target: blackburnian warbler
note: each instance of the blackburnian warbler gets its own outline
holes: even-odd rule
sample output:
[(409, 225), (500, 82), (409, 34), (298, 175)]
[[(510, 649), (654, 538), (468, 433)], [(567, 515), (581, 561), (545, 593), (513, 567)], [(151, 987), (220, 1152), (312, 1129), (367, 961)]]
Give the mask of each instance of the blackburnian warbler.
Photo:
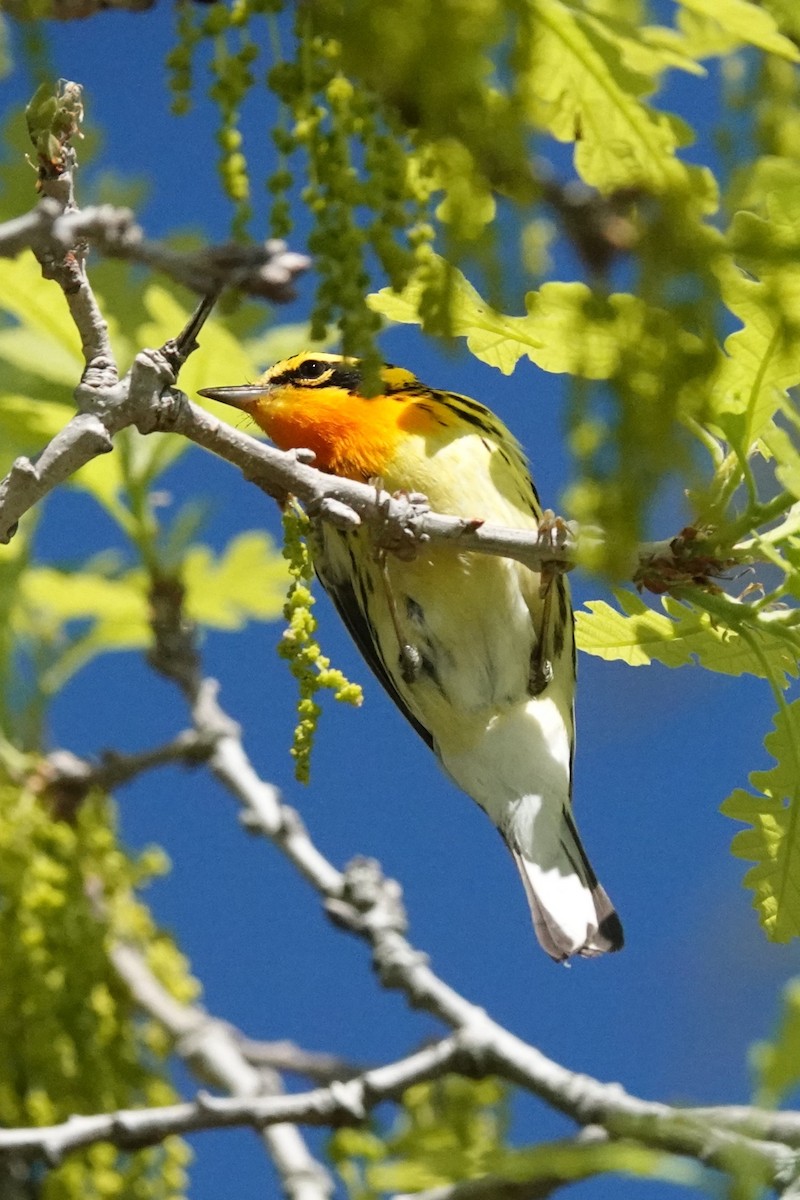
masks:
[[(562, 573), (548, 580), (514, 560), (460, 551), (456, 546), (422, 544), (412, 561), (376, 553), (366, 526), (343, 530), (321, 521), (312, 550), (318, 575), (372, 670), (408, 720), (436, 754), (448, 776), (485, 810), (504, 838), (520, 872), (541, 946), (557, 961), (616, 950), (624, 944), (620, 921), (581, 845), (570, 808), (574, 731), (575, 648), (568, 585)], [(388, 492), (423, 492), (433, 510), (525, 530), (538, 529), (542, 511), (522, 451), (512, 434), (492, 412), (472, 399), (427, 387), (405, 368), (382, 367), (383, 392), (370, 398), (361, 394), (359, 362), (328, 354), (301, 353), (276, 364), (256, 384), (204, 389), (201, 394), (245, 410), (281, 449), (309, 448), (321, 470), (361, 481), (380, 480)]]

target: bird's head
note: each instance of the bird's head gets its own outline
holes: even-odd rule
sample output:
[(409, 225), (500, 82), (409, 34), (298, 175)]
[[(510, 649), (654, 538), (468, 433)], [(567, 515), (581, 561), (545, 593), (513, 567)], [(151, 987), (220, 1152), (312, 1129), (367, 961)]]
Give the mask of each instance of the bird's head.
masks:
[(423, 427), (430, 424), (430, 413), (419, 408), (421, 386), (410, 371), (386, 364), (379, 372), (385, 389), (377, 395), (367, 397), (360, 392), (363, 374), (359, 360), (326, 353), (302, 352), (275, 364), (252, 384), (204, 388), (199, 395), (237, 407), (253, 419), (281, 449), (307, 448), (313, 451), (320, 469), (362, 480), (382, 475), (404, 433), (426, 431)]

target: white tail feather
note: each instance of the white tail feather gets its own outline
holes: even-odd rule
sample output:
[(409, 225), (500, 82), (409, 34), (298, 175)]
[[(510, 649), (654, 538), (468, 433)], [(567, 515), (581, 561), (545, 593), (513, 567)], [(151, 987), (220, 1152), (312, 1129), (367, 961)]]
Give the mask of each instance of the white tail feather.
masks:
[(544, 846), (536, 844), (526, 852), (509, 840), (508, 844), (520, 873), (529, 903), (536, 936), (544, 950), (559, 962), (575, 954), (591, 957), (620, 949), (623, 943), (622, 928), (610, 899), (596, 879), (583, 849), (571, 818), (563, 813), (558, 844), (543, 855)]
[(547, 953), (560, 962), (575, 954), (588, 957), (619, 949), (624, 942), (620, 921), (605, 891), (600, 886), (582, 846), (571, 813), (571, 720), (565, 700), (555, 694), (534, 699), (492, 720), (472, 746), (457, 753), (439, 751), (441, 761), (453, 780), (482, 806), (502, 834), (513, 855), (524, 884), (538, 940)]

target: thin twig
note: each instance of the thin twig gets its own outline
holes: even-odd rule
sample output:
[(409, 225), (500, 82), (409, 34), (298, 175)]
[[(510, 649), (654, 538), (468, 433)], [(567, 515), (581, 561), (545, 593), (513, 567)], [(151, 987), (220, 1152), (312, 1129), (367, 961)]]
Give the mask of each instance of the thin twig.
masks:
[[(82, 237), (76, 237), (67, 245), (52, 236), (52, 229), (32, 238), (30, 245), (41, 267), (43, 276), (56, 282), (61, 288), (74, 323), (80, 335), (85, 364), (82, 382), (85, 387), (103, 389), (114, 386), (118, 379), (118, 370), (110, 340), (108, 327), (86, 274), (87, 241)], [(63, 149), (63, 157), (58, 164), (49, 166), (40, 159), (39, 188), (46, 202), (60, 209), (61, 220), (77, 212), (73, 183), (76, 157), (73, 147), (66, 145)]]
[(299, 1075), (318, 1083), (324, 1084), (337, 1080), (348, 1080), (364, 1072), (365, 1067), (330, 1053), (307, 1050), (290, 1040), (261, 1040), (247, 1037), (238, 1030), (233, 1030), (243, 1056), (254, 1066), (269, 1068), (284, 1073)]

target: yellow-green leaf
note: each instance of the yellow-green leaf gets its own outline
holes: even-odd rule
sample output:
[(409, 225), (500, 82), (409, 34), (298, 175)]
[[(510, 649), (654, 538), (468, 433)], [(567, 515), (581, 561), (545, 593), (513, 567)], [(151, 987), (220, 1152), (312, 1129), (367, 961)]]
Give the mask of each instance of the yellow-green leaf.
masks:
[(271, 620), (279, 616), (283, 608), (289, 577), (285, 561), (267, 533), (252, 531), (236, 536), (217, 560), (206, 546), (194, 546), (187, 554), (184, 565), (183, 578), (187, 591), (187, 613), (200, 624), (221, 629), (239, 629), (250, 619)]
[(779, 1025), (774, 1038), (769, 1041), (759, 1041), (751, 1048), (750, 1060), (755, 1078), (754, 1104), (761, 1107), (775, 1107), (800, 1085), (800, 979), (795, 978), (787, 983), (782, 992), (782, 1008)]
[(598, 19), (581, 5), (563, 0), (537, 0), (533, 6), (530, 64), (521, 81), (521, 90), (531, 119), (559, 140), (575, 144), (575, 166), (586, 182), (605, 191), (636, 185), (657, 193), (695, 190), (699, 207), (709, 210), (715, 206), (715, 191), (708, 172), (686, 165), (675, 156), (676, 149), (688, 139), (687, 131), (681, 122), (646, 105), (641, 98), (655, 88), (654, 78), (631, 67), (631, 55), (622, 51), (615, 22)]
[(745, 875), (744, 884), (754, 891), (753, 903), (768, 939), (778, 942), (786, 942), (800, 934), (800, 700), (780, 707), (774, 718), (774, 730), (765, 737), (765, 747), (776, 762), (770, 770), (754, 772), (750, 775), (751, 792), (741, 789), (734, 791), (725, 801), (721, 809), (724, 814), (751, 827), (735, 835), (732, 845), (732, 854), (755, 864)]
[(702, 16), (710, 18), (742, 44), (757, 47), (769, 53), (775, 54), (794, 62), (800, 62), (800, 53), (796, 45), (779, 31), (775, 18), (767, 9), (748, 0), (679, 0), (682, 7)]
[(70, 319), (64, 298), (58, 285), (42, 277), (41, 269), (32, 254), (26, 253), (15, 259), (3, 259), (0, 263), (0, 306), (29, 332), (25, 345), (26, 351), (32, 349), (30, 334), (36, 336), (36, 353), (31, 355), (31, 363), (35, 363), (45, 377), (76, 386), (79, 381), (83, 363), (80, 339), (74, 322)]
[[(552, 282), (525, 296), (527, 314), (524, 318), (502, 314), (488, 304), (461, 272), (449, 267), (448, 297), (451, 303), (449, 314), (452, 335), (466, 338), (468, 348), (479, 359), (509, 375), (521, 357), (527, 357), (544, 371), (568, 373), (591, 379), (605, 379), (615, 374), (623, 347), (637, 336), (645, 306), (633, 296), (619, 292), (602, 301), (582, 282)], [(420, 323), (421, 303), (432, 269), (442, 273), (447, 269), (441, 260), (429, 266), (426, 275), (416, 275), (400, 294), (387, 288), (369, 297), (370, 306), (388, 319), (404, 323)]]
[[(616, 595), (621, 611), (602, 601), (591, 601), (576, 614), (577, 643), (581, 650), (607, 660), (623, 661), (632, 666), (648, 665), (655, 661), (673, 668), (695, 663), (716, 672), (736, 676), (747, 673), (761, 677), (765, 675), (763, 660), (754, 650), (750, 641), (722, 621), (715, 621), (708, 612), (668, 597), (660, 601), (665, 612), (658, 612), (633, 593), (620, 591)], [(760, 631), (765, 638), (776, 669), (790, 675), (797, 675), (796, 655), (791, 646), (772, 636), (769, 621), (764, 621)]]

